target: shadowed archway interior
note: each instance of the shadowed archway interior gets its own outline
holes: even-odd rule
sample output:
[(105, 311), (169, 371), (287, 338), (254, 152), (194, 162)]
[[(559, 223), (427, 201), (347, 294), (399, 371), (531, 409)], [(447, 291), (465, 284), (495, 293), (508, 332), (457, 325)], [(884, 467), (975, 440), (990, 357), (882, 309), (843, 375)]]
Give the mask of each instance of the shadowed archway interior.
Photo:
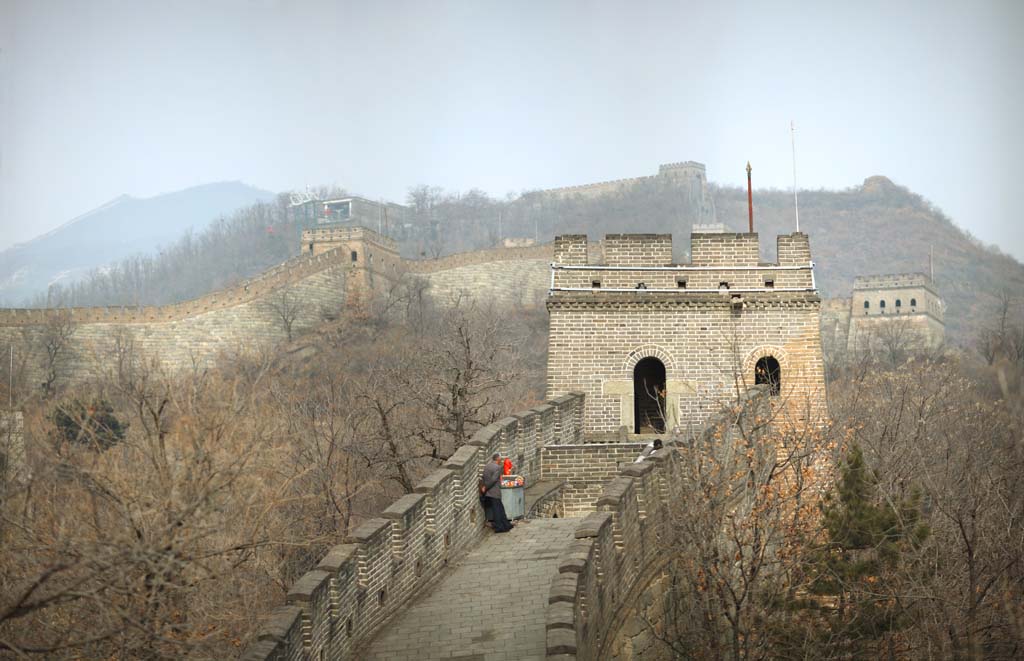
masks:
[(648, 357), (638, 362), (634, 369), (634, 433), (661, 433), (665, 432), (666, 370), (664, 364), (656, 358)]
[(768, 384), (771, 396), (778, 396), (781, 391), (781, 369), (778, 360), (772, 356), (764, 356), (758, 360), (755, 366), (755, 385), (762, 384)]

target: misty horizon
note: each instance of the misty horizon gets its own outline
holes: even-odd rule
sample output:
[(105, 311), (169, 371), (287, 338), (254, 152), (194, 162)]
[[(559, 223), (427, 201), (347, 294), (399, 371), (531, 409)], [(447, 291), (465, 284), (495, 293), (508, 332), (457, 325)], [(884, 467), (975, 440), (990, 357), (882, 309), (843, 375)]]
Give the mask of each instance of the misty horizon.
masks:
[(889, 4), (874, 1), (839, 8), (792, 2), (770, 8), (657, 2), (630, 9), (584, 3), (504, 5), (402, 4), (385, 8), (346, 3), (236, 0), (157, 7), (109, 0), (91, 3), (0, 1), (0, 249), (34, 238), (122, 194), (143, 198), (218, 181), (238, 181), (274, 193), (332, 184), (366, 197), (403, 202), (408, 189), (421, 183), (459, 192), (477, 188), (493, 195), (641, 176), (667, 161), (694, 160), (707, 164), (709, 180), (724, 186), (745, 185), (744, 165), (751, 160), (756, 190), (792, 190), (791, 120), (796, 124), (797, 188), (843, 190), (879, 174), (925, 197), (978, 239), (1024, 259), (1024, 234), (1015, 227), (1015, 158), (1024, 146), (1024, 131), (1014, 117), (1024, 94), (1014, 63), (1024, 59), (1024, 8), (1014, 2)]

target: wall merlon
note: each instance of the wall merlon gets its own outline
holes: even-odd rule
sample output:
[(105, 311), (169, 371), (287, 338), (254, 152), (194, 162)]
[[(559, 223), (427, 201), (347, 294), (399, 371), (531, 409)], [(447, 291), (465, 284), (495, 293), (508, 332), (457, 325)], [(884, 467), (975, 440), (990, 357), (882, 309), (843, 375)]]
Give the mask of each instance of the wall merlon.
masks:
[(349, 572), (354, 572), (356, 561), (356, 556), (358, 548), (358, 544), (341, 544), (333, 547), (324, 557), (317, 566), (317, 569), (333, 574), (337, 574), (344, 569)]
[(240, 661), (285, 661), (286, 657), (281, 643), (269, 640), (257, 640), (247, 647), (241, 656), (239, 657)]
[(289, 604), (308, 603), (318, 591), (326, 589), (329, 576), (328, 572), (320, 569), (316, 569), (308, 572), (292, 585), (285, 600)]
[(549, 591), (548, 604), (561, 603), (574, 603), (577, 598), (579, 574), (573, 573), (567, 573), (557, 572), (552, 580)]
[(627, 477), (616, 477), (605, 484), (603, 493), (596, 503), (597, 507), (616, 507), (626, 495), (633, 485), (632, 479)]
[(607, 512), (594, 512), (584, 517), (576, 529), (575, 536), (578, 539), (598, 537), (606, 527), (612, 525), (612, 515)]
[(457, 450), (445, 463), (443, 467), (459, 470), (464, 469), (467, 465), (476, 463), (479, 452), (478, 447), (473, 445), (465, 445)]
[(423, 494), (414, 493), (403, 496), (381, 512), (381, 517), (388, 519), (402, 521), (403, 527), (409, 527), (411, 517), (416, 515), (421, 510), (425, 507), (427, 497)]
[(301, 625), (302, 608), (294, 605), (286, 605), (275, 609), (263, 627), (261, 632), (258, 636), (258, 640), (281, 642), (293, 639), (293, 633), (297, 631)]
[(573, 603), (559, 601), (548, 605), (546, 612), (546, 630), (557, 629), (575, 629), (575, 612)]
[(431, 494), (444, 487), (446, 482), (452, 479), (454, 475), (452, 470), (441, 468), (431, 473), (419, 482), (414, 489), (415, 493)]
[(348, 536), (345, 542), (352, 543), (356, 543), (362, 545), (378, 540), (389, 532), (392, 524), (388, 519), (380, 518), (372, 518), (363, 523), (353, 530)]
[(621, 469), (620, 474), (629, 477), (641, 478), (655, 469), (655, 464), (648, 461), (631, 464)]

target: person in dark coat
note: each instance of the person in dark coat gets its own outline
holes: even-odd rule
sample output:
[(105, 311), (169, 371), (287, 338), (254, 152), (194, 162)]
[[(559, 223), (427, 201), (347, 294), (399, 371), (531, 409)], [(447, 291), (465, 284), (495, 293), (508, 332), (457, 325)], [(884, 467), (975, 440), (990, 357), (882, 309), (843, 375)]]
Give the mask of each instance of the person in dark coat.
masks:
[(493, 530), (500, 533), (510, 531), (514, 525), (508, 519), (501, 500), (500, 481), (502, 474), (502, 464), (500, 454), (495, 452), (488, 464), (484, 467), (481, 479), (484, 490), (484, 502)]

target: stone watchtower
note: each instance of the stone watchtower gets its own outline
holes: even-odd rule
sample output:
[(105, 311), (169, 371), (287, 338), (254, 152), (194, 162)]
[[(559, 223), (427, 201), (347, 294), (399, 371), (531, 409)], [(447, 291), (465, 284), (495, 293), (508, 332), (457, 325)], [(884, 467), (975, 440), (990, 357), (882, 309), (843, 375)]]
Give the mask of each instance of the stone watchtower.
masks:
[(909, 348), (921, 349), (938, 347), (943, 343), (945, 334), (944, 315), (944, 304), (935, 287), (931, 277), (922, 273), (903, 273), (856, 277), (850, 302), (850, 320), (846, 350), (877, 350), (878, 344), (897, 340)]
[(550, 315), (547, 391), (549, 398), (575, 391), (586, 393), (585, 432), (593, 434), (616, 432), (653, 433), (700, 424), (739, 392), (756, 383), (768, 383), (781, 411), (795, 425), (817, 424), (826, 414), (824, 377), (819, 322), (820, 301), (815, 286), (808, 236), (801, 232), (777, 237), (778, 263), (760, 262), (757, 233), (694, 233), (691, 238), (691, 264), (672, 264), (672, 235), (609, 234), (599, 246), (589, 246), (585, 235), (568, 235), (555, 238), (551, 288), (547, 305)]
[(357, 225), (335, 225), (302, 230), (302, 253), (314, 256), (336, 250), (347, 256), (344, 260), (347, 266), (345, 276), (345, 299), (349, 308), (363, 311), (374, 293), (386, 292), (391, 284), (401, 277), (404, 267), (395, 241), (376, 232)]

